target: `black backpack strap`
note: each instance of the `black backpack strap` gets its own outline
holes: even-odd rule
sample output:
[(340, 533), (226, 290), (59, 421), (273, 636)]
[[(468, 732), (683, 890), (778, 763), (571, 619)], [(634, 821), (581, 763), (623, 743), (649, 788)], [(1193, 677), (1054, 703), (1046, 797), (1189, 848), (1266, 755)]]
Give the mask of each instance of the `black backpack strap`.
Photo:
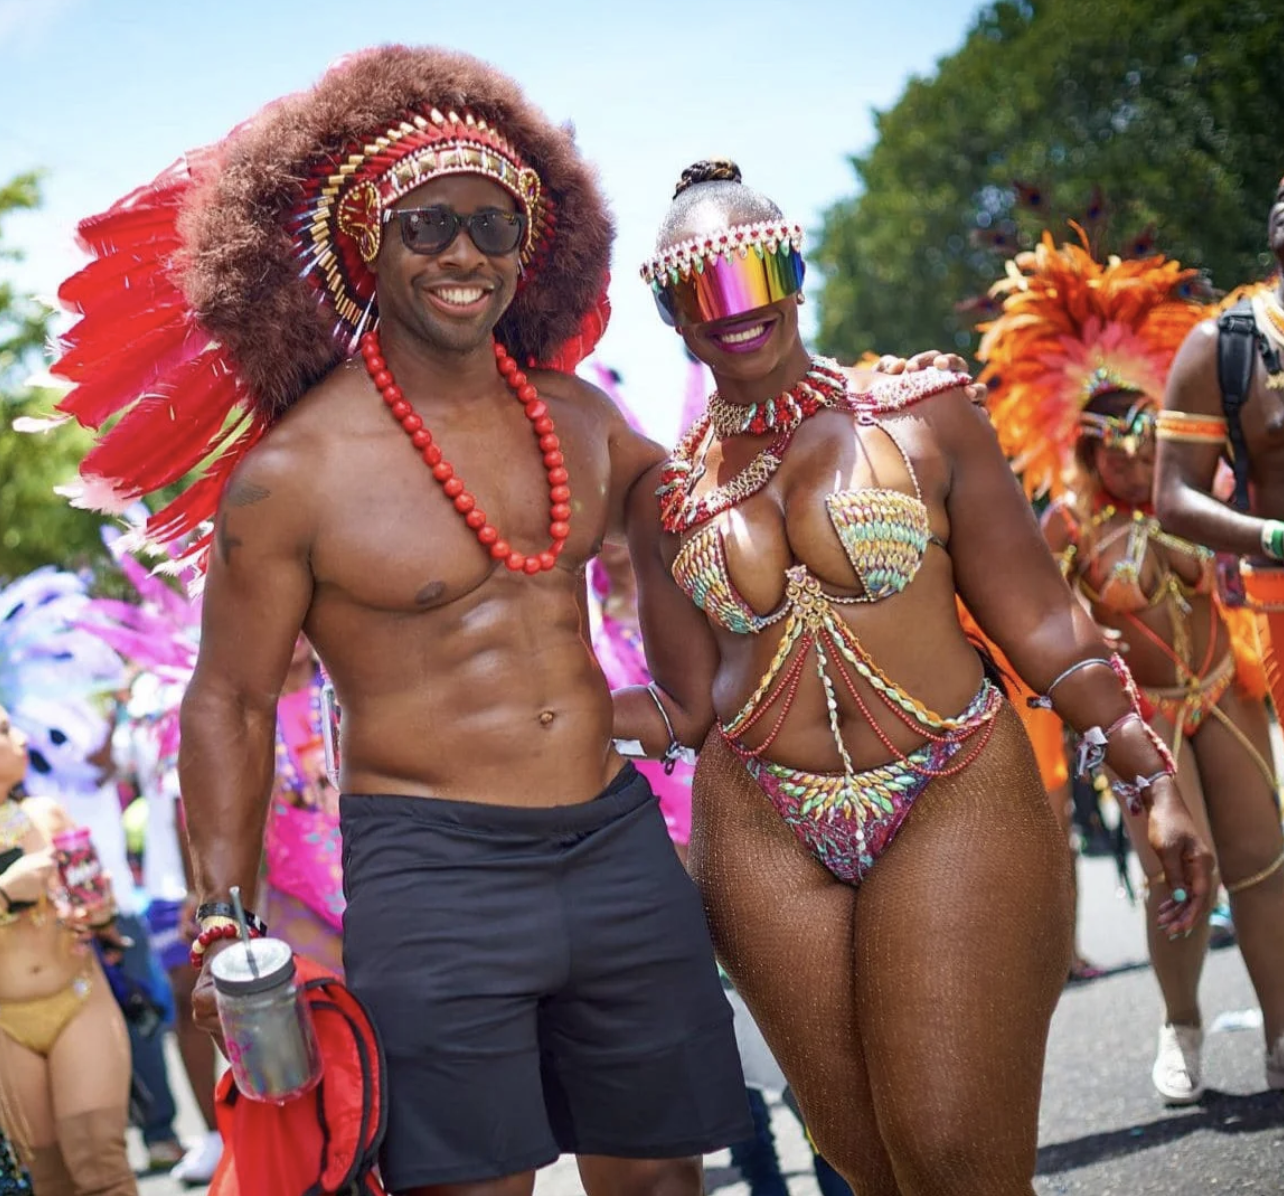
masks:
[(1249, 300), (1242, 300), (1218, 318), (1218, 376), (1231, 451), (1231, 462), (1235, 483), (1233, 503), (1237, 510), (1247, 512), (1249, 508), (1249, 459), (1241, 421), (1241, 410), (1250, 393), (1259, 335)]

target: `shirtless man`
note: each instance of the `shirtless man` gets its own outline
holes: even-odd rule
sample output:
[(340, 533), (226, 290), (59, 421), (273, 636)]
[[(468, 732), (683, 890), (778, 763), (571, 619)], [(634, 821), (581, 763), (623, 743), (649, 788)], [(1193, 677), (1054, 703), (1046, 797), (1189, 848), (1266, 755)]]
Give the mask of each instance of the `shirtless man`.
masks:
[[(207, 351), (223, 351), (270, 431), (242, 458), (221, 499), (208, 563), (200, 658), (184, 703), (180, 771), (203, 927), (220, 926), (231, 886), (255, 892), (274, 762), (276, 703), (301, 629), (322, 658), (341, 701), (346, 980), (370, 1011), (385, 1044), (390, 1099), (381, 1175), (390, 1193), (511, 1196), (532, 1191), (534, 1169), (572, 1151), (592, 1196), (695, 1196), (702, 1188), (700, 1156), (752, 1132), (735, 1042), (698, 895), (676, 857), (647, 782), (612, 749), (612, 699), (588, 645), (584, 566), (608, 535), (621, 534), (627, 487), (660, 456), (591, 385), (529, 361), (572, 367), (600, 332), (611, 229), (601, 198), (569, 135), (531, 108), (511, 81), (463, 54), (391, 47), (351, 56), (310, 91), (269, 107), (216, 150), (217, 170), (198, 174), (179, 221), (181, 286)], [(219, 948), (209, 945), (195, 999), (198, 1022), (217, 1032), (208, 962)]]
[[(1219, 333), (1219, 320), (1201, 322), (1188, 334), (1174, 361), (1157, 425), (1155, 508), (1166, 529), (1187, 539), (1242, 558), (1241, 575), (1248, 604), (1260, 612), (1271, 633), (1268, 651), (1277, 667), (1267, 668), (1277, 712), (1284, 708), (1284, 675), (1279, 668), (1284, 647), (1284, 278), (1278, 278), (1270, 288), (1261, 288), (1222, 320), (1239, 322), (1244, 331), (1240, 345), (1249, 385), (1243, 388), (1243, 376), (1226, 378), (1234, 389), (1246, 388), (1238, 420), (1243, 440), (1237, 455), (1233, 430), (1228, 424), (1219, 369), (1219, 342), (1235, 340), (1231, 331)], [(1284, 179), (1280, 179), (1269, 214), (1267, 228), (1269, 248), (1284, 270)], [(1220, 460), (1237, 457), (1243, 479), (1230, 506), (1212, 494)], [(1236, 375), (1233, 363), (1226, 373)]]
[[(1241, 558), (1240, 572), (1246, 604), (1258, 612), (1268, 679), (1277, 716), (1284, 713), (1284, 290), (1282, 277), (1222, 320), (1239, 321), (1243, 369), (1237, 369), (1229, 342), (1221, 347), (1228, 363), (1224, 376), (1219, 369), (1219, 339), (1236, 337), (1233, 327), (1219, 332), (1219, 321), (1202, 322), (1188, 334), (1174, 361), (1157, 425), (1155, 511), (1167, 531)], [(1276, 949), (1278, 919), (1272, 911), (1284, 895), (1284, 852), (1278, 847), (1278, 793), (1257, 812), (1262, 832), (1248, 837), (1257, 854), (1251, 859), (1218, 861), (1235, 901), (1235, 923), (1245, 958), (1259, 960), (1252, 977), (1259, 988), (1279, 987), (1282, 962)], [(1279, 180), (1267, 222), (1268, 245), (1284, 270), (1284, 181)], [(1237, 461), (1241, 477), (1232, 505), (1212, 494), (1221, 458)], [(1266, 1079), (1271, 1088), (1284, 1088), (1284, 1038), (1266, 1042)], [(1244, 401), (1238, 412), (1240, 438), (1233, 433), (1223, 402), (1223, 377), (1227, 388)], [(1209, 801), (1209, 815), (1216, 819), (1231, 816)], [(1256, 917), (1241, 908), (1250, 904), (1263, 915)]]

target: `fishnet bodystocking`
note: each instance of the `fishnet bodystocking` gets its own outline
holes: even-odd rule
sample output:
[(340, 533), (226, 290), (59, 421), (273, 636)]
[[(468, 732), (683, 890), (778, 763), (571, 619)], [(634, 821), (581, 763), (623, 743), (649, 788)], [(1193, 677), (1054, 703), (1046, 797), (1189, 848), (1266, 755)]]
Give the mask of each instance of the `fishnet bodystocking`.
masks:
[(931, 782), (886, 853), (858, 889), (837, 881), (805, 851), (715, 730), (703, 750), (694, 783), (691, 870), (702, 890), (718, 953), (790, 1081), (819, 1149), (861, 1196), (1029, 1196), (1035, 1161), (1038, 1107), (1047, 1028), (1070, 962), (1073, 914), (1069, 856), (1045, 798), (1029, 743), (1013, 710), (1004, 708), (987, 750), (963, 773)]

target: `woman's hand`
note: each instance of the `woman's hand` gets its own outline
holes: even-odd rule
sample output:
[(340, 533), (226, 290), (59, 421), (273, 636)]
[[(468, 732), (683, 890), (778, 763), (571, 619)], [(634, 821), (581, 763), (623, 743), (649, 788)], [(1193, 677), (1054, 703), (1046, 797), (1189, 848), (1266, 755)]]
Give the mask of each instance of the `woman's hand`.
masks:
[(1201, 837), (1173, 779), (1163, 776), (1152, 785), (1153, 802), (1147, 814), (1147, 838), (1163, 869), (1161, 880), (1170, 891), (1170, 897), (1159, 906), (1157, 918), (1160, 929), (1172, 938), (1189, 933), (1211, 906), (1215, 890), (1213, 883), (1214, 855)]
[(84, 907), (88, 916), (88, 921), (91, 927), (99, 929), (113, 922), (117, 913), (117, 906), (111, 873), (103, 871), (100, 878), (99, 890), (90, 901), (86, 902)]
[(45, 849), (25, 854), (0, 875), (0, 887), (13, 902), (34, 902), (47, 894), (54, 871), (53, 855), (51, 850)]

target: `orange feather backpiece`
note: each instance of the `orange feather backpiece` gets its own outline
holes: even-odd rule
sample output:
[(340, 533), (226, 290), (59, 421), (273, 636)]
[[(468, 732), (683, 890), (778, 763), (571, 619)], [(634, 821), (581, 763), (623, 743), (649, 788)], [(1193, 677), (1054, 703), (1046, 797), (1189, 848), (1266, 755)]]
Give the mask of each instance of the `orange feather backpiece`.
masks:
[(995, 284), (990, 294), (1003, 297), (1001, 314), (984, 326), (978, 358), (986, 364), (979, 378), (990, 388), (986, 404), (1003, 448), (1031, 496), (1063, 494), (1078, 434), (1080, 414), (1093, 395), (1109, 389), (1135, 390), (1159, 404), (1171, 362), (1184, 337), (1209, 311), (1191, 296), (1199, 273), (1158, 255), (1138, 260), (1109, 259), (1103, 266), (1081, 244), (1057, 245), (1046, 230), (1038, 246), (1008, 262), (1006, 277)]

